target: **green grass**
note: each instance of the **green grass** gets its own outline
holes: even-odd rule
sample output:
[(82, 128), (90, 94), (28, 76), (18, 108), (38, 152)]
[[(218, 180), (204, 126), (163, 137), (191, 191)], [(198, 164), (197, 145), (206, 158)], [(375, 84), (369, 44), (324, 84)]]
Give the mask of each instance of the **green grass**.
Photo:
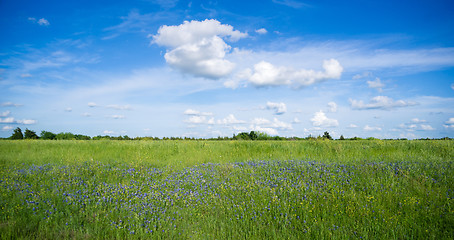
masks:
[(365, 141), (157, 141), (0, 141), (0, 239), (73, 239), (240, 239), (361, 239), (454, 239), (454, 154), (453, 141), (376, 141)]

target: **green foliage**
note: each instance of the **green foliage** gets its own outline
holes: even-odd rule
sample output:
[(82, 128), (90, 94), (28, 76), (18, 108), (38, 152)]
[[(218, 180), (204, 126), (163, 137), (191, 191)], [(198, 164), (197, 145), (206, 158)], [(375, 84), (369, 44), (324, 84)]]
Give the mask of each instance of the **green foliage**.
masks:
[(61, 132), (56, 135), (56, 139), (59, 140), (75, 140), (76, 138), (76, 137), (73, 133), (67, 132)]
[(35, 131), (34, 131), (27, 129), (26, 129), (24, 133), (24, 138), (27, 139), (37, 139), (39, 138)]
[(22, 131), (18, 126), (16, 129), (14, 129), (12, 136), (9, 138), (15, 140), (23, 139), (24, 137)]
[(45, 131), (43, 130), (40, 134), (40, 139), (47, 140), (52, 140), (56, 139), (56, 134), (51, 132)]
[(342, 134), (339, 139), (340, 140), (345, 140), (344, 136)]
[(322, 136), (323, 139), (332, 140), (332, 138), (329, 133), (330, 132), (325, 131), (323, 137)]

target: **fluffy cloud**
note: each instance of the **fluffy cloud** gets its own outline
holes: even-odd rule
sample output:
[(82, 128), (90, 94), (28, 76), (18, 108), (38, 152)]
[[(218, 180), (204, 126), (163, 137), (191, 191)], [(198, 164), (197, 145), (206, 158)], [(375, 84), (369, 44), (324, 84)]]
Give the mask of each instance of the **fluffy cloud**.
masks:
[(367, 81), (367, 83), (369, 87), (370, 88), (374, 88), (378, 90), (380, 93), (382, 90), (382, 89), (385, 85), (381, 82), (380, 78), (377, 78), (373, 81)]
[(337, 120), (328, 118), (323, 111), (320, 111), (315, 113), (313, 118), (310, 119), (314, 127), (337, 127), (339, 124)]
[(274, 110), (275, 112), (275, 114), (280, 115), (286, 113), (287, 109), (286, 104), (281, 102), (279, 103), (271, 102), (267, 102), (266, 108), (270, 110)]
[(276, 129), (265, 127), (256, 126), (252, 126), (250, 127), (251, 131), (263, 132), (267, 134), (272, 136), (276, 136), (279, 135), (278, 131)]
[(378, 127), (372, 127), (368, 125), (367, 125), (362, 129), (365, 131), (382, 131), (382, 128)]
[(164, 56), (169, 65), (185, 73), (191, 74), (195, 76), (213, 79), (217, 79), (227, 76), (233, 71), (235, 64), (225, 59), (226, 54), (230, 51), (231, 47), (225, 43), (224, 39), (231, 41), (236, 41), (247, 36), (247, 34), (234, 29), (231, 25), (222, 24), (216, 20), (207, 20), (201, 21), (186, 21), (182, 24), (177, 26), (169, 26), (165, 25), (160, 27), (157, 34), (153, 36), (153, 43), (170, 48)]
[(217, 120), (217, 124), (229, 125), (232, 124), (238, 124), (245, 123), (245, 121), (240, 120), (236, 119), (234, 115), (233, 114), (229, 114), (226, 118), (219, 120)]
[(354, 124), (351, 124), (347, 127), (350, 128), (358, 128), (358, 126)]
[(454, 83), (452, 84), (451, 85), (451, 89), (454, 90)]
[(454, 118), (449, 118), (449, 120), (445, 122), (445, 124), (443, 126), (448, 129), (454, 129)]
[(254, 125), (258, 126), (262, 126), (272, 128), (276, 128), (285, 130), (289, 130), (293, 129), (291, 124), (280, 121), (276, 118), (273, 119), (273, 121), (267, 120), (269, 119), (259, 118), (255, 118), (250, 122)]
[(214, 118), (207, 119), (205, 116), (192, 115), (189, 119), (185, 120), (184, 122), (192, 124), (214, 124)]
[(291, 85), (298, 87), (308, 86), (328, 79), (336, 79), (340, 78), (343, 68), (338, 61), (333, 59), (323, 61), (323, 66), (324, 72), (304, 69), (296, 70), (292, 68), (284, 67), (277, 67), (270, 63), (265, 61), (262, 61), (254, 65), (254, 71), (248, 69), (249, 73), (246, 79), (257, 87), (268, 86)]
[(331, 112), (337, 112), (337, 104), (334, 102), (329, 102), (328, 105), (328, 111)]
[(261, 28), (254, 31), (257, 33), (260, 34), (266, 34), (268, 32), (265, 28)]
[(351, 107), (354, 109), (358, 110), (379, 109), (389, 109), (403, 107), (407, 107), (416, 105), (419, 103), (401, 100), (394, 101), (393, 99), (386, 96), (377, 96), (373, 98), (372, 98), (368, 104), (366, 104), (361, 100), (354, 100), (350, 99)]

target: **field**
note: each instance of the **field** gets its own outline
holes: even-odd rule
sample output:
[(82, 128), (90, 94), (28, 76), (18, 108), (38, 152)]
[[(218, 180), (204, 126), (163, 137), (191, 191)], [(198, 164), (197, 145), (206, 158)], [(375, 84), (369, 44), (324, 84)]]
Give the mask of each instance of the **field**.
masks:
[(381, 140), (359, 141), (44, 141), (0, 141), (0, 239), (226, 239), (454, 239), (454, 142), (450, 140), (414, 141)]

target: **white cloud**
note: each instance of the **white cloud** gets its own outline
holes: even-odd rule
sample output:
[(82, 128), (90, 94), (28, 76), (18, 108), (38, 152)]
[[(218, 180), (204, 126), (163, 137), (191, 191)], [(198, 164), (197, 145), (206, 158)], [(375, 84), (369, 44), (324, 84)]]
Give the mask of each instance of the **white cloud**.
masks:
[(272, 124), (271, 122), (271, 127), (276, 128), (287, 130), (291, 130), (293, 129), (291, 124), (280, 121), (276, 118), (274, 118)]
[(28, 119), (25, 119), (21, 120), (17, 120), (16, 123), (27, 125), (35, 124), (37, 122), (36, 120)]
[(324, 112), (320, 110), (320, 111), (315, 113), (313, 118), (310, 119), (314, 127), (337, 127), (339, 124), (337, 120), (335, 119), (331, 119), (326, 116)]
[(256, 126), (251, 126), (252, 131), (263, 132), (269, 134), (267, 135), (275, 136), (279, 135), (278, 131), (276, 129), (264, 127)]
[(93, 102), (89, 102), (88, 105), (90, 107), (97, 107), (97, 104)]
[(259, 125), (266, 125), (271, 123), (268, 119), (262, 118), (254, 118), (251, 122), (252, 124)]
[(230, 51), (231, 47), (225, 43), (224, 39), (231, 41), (236, 41), (247, 36), (247, 34), (234, 29), (231, 25), (221, 24), (218, 20), (207, 20), (201, 21), (184, 21), (184, 23), (177, 26), (170, 26), (164, 25), (160, 27), (157, 34), (152, 36), (154, 40), (151, 42), (169, 48), (164, 57), (169, 65), (185, 73), (191, 74), (195, 76), (213, 79), (217, 79), (227, 76), (233, 71), (235, 64), (225, 59), (226, 54)]
[(206, 116), (202, 115), (189, 115), (192, 116), (187, 119), (183, 121), (191, 124), (207, 124), (211, 125), (215, 124), (214, 119), (214, 118), (207, 119)]
[(68, 112), (72, 112), (72, 108), (70, 107), (68, 107), (64, 109), (66, 110), (64, 111)]
[(0, 117), (5, 117), (9, 116), (11, 112), (8, 110), (7, 111), (0, 113)]
[(22, 104), (18, 104), (10, 102), (5, 102), (1, 104), (3, 105), (1, 106), (6, 107), (17, 107), (22, 106)]
[(273, 128), (277, 128), (285, 130), (289, 130), (293, 129), (291, 124), (280, 121), (276, 118), (273, 119), (273, 121), (263, 118), (255, 118), (250, 122), (254, 125), (259, 126), (263, 126)]
[(119, 110), (132, 110), (131, 106), (129, 105), (108, 105), (105, 107), (114, 109)]
[(307, 86), (329, 79), (336, 79), (340, 78), (343, 68), (336, 59), (331, 59), (329, 60), (323, 60), (323, 66), (324, 72), (304, 69), (296, 70), (292, 68), (284, 67), (277, 67), (266, 61), (262, 61), (254, 65), (254, 71), (250, 71), (249, 77), (248, 75), (247, 80), (258, 87), (267, 86), (292, 85), (296, 87), (302, 87)]
[(210, 116), (214, 114), (210, 112), (201, 112), (196, 110), (190, 109), (186, 109), (188, 110), (185, 110), (183, 114), (188, 115), (206, 116)]
[(382, 131), (382, 128), (378, 127), (372, 127), (368, 125), (367, 125), (362, 129), (365, 131)]
[(50, 25), (49, 21), (44, 18), (42, 18), (38, 20), (38, 24), (41, 25), (47, 26)]
[(445, 124), (443, 126), (448, 129), (454, 129), (454, 118), (449, 118), (449, 120), (445, 122)]
[(427, 131), (436, 130), (431, 126), (426, 124), (422, 124), (420, 125), (421, 129), (422, 130)]
[(292, 122), (292, 123), (297, 124), (301, 123), (301, 121), (296, 117), (295, 117)]
[(357, 128), (360, 127), (354, 124), (351, 124), (347, 127), (350, 128)]
[(217, 124), (222, 124), (226, 125), (235, 124), (245, 123), (245, 121), (240, 120), (236, 119), (234, 115), (233, 114), (229, 114), (227, 117), (221, 120), (217, 120)]
[(2, 118), (4, 119), (0, 118), (0, 123), (15, 123), (15, 121), (13, 117), (9, 117), (7, 118)]
[(89, 117), (92, 115), (90, 113), (84, 112), (86, 113), (82, 113), (81, 116), (85, 117)]
[(260, 34), (266, 34), (268, 32), (265, 28), (261, 28), (254, 31), (257, 33)]
[(9, 131), (13, 129), (15, 127), (11, 126), (7, 125), (9, 126), (4, 126), (2, 127), (2, 131)]
[(115, 119), (123, 119), (126, 117), (123, 115), (111, 115), (108, 117)]
[(454, 83), (452, 84), (451, 85), (451, 89), (454, 90)]
[(334, 102), (329, 102), (328, 105), (328, 111), (331, 112), (337, 112), (337, 104)]
[(285, 104), (286, 103), (281, 102), (279, 103), (271, 102), (267, 102), (266, 108), (270, 110), (274, 110), (275, 112), (275, 114), (279, 115), (283, 114), (287, 112), (287, 108)]
[(405, 129), (405, 130), (410, 132), (415, 131), (430, 131), (435, 130), (431, 125), (427, 124), (422, 124), (420, 123), (425, 123), (428, 121), (416, 118), (414, 118), (408, 123), (403, 123), (399, 125), (400, 128)]
[(114, 134), (115, 132), (110, 130), (107, 130), (103, 131), (103, 134)]
[(361, 100), (354, 100), (350, 99), (350, 101), (352, 109), (360, 110), (379, 109), (388, 109), (413, 106), (417, 105), (419, 103), (401, 100), (394, 101), (393, 99), (386, 96), (377, 96), (373, 98), (372, 98), (368, 104), (366, 104)]
[(417, 123), (424, 123), (428, 121), (420, 119), (416, 118), (414, 118), (410, 120), (412, 121), (410, 122)]
[(380, 78), (377, 77), (374, 81), (367, 81), (367, 83), (369, 87), (370, 88), (374, 88), (378, 90), (380, 93), (382, 90), (382, 89), (385, 85), (381, 82)]

